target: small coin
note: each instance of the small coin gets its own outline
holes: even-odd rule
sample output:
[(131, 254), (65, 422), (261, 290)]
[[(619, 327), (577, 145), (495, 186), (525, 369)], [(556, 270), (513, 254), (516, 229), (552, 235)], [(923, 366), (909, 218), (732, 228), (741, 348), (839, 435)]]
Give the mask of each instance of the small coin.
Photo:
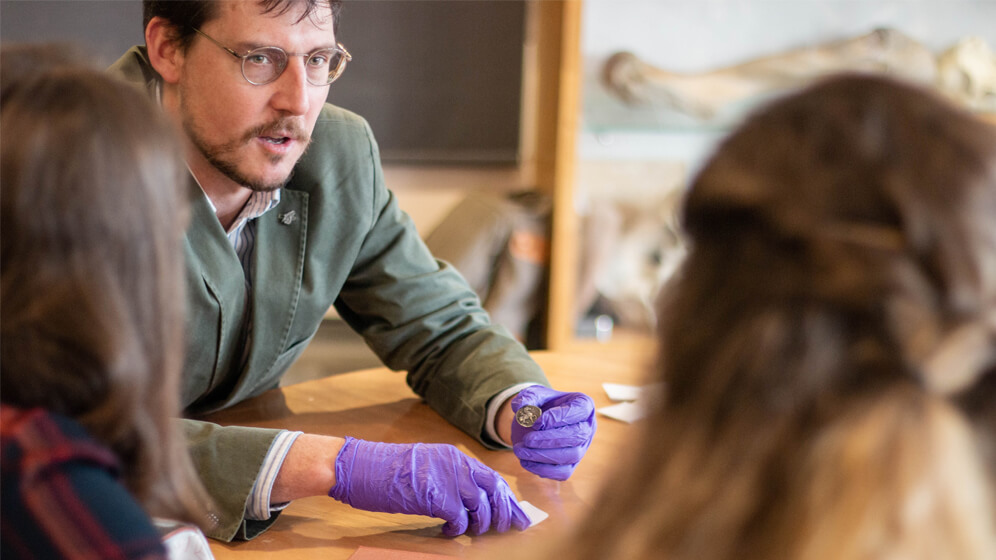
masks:
[(518, 409), (515, 416), (516, 422), (520, 425), (527, 428), (532, 427), (539, 418), (542, 413), (541, 409), (535, 406), (529, 405), (525, 405)]

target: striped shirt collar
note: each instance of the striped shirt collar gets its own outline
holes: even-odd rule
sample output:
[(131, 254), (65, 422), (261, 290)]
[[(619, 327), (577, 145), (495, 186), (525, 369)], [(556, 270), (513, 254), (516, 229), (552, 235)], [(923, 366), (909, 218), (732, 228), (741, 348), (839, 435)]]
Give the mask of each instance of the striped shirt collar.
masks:
[[(281, 199), (281, 189), (275, 189), (271, 191), (253, 191), (250, 197), (240, 211), (238, 215), (226, 232), (229, 236), (241, 230), (248, 221), (260, 217), (278, 205)], [(214, 213), (217, 213), (217, 208), (205, 192), (204, 194), (205, 198)], [(195, 176), (194, 180), (200, 185)], [(203, 194), (203, 188), (201, 188)]]

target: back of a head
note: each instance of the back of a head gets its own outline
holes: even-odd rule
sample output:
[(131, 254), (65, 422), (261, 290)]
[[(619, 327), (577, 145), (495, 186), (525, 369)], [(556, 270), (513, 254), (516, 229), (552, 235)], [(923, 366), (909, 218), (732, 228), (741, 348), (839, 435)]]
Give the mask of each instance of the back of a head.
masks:
[[(557, 555), (574, 560), (761, 560), (779, 558), (799, 560), (933, 560), (939, 558), (987, 560), (996, 552), (996, 538), (991, 529), (996, 524), (987, 481), (965, 417), (944, 400), (909, 386), (898, 386), (853, 399), (809, 438), (786, 445), (775, 469), (743, 462), (719, 468), (708, 461), (696, 462), (696, 450), (680, 445), (657, 449), (660, 426), (649, 422), (635, 441), (637, 456), (626, 462), (604, 486), (589, 515), (580, 524), (538, 556)], [(772, 458), (746, 455), (739, 459), (764, 461)], [(724, 440), (711, 445), (732, 445)]]
[[(931, 359), (968, 328), (986, 329), (996, 301), (996, 132), (993, 128), (925, 89), (881, 77), (850, 75), (834, 77), (765, 107), (730, 136), (694, 180), (687, 197), (684, 218), (692, 249), (662, 313), (661, 366), (668, 385), (662, 419), (675, 432), (687, 430), (702, 437), (676, 435), (676, 454), (693, 447), (703, 461), (723, 463), (716, 471), (731, 477), (731, 465), (744, 460), (741, 492), (743, 521), (762, 527), (779, 522), (773, 513), (797, 497), (780, 485), (796, 471), (791, 459), (806, 456), (823, 432), (855, 412), (856, 403), (897, 394), (907, 395), (908, 406), (946, 371), (931, 371)], [(981, 480), (960, 480), (932, 456), (910, 456), (909, 461), (882, 461), (882, 480), (919, 469), (925, 481), (967, 485), (988, 497)], [(949, 525), (977, 512), (955, 506), (922, 512), (931, 519), (918, 525), (925, 532), (932, 522), (950, 524), (919, 536), (957, 547), (961, 541)], [(888, 525), (887, 513), (906, 502), (897, 479), (894, 495), (867, 494), (882, 501), (868, 506), (866, 520)], [(881, 535), (881, 550), (901, 550), (918, 531)], [(970, 365), (991, 359), (991, 343), (983, 343), (961, 356)], [(915, 431), (891, 434), (897, 446), (918, 444)], [(934, 429), (932, 417), (910, 420), (924, 430)], [(974, 467), (978, 457), (971, 448), (961, 459)], [(826, 519), (815, 518), (809, 526), (817, 529)], [(724, 451), (704, 450), (707, 441)], [(812, 476), (795, 489), (804, 491)], [(931, 407), (916, 403), (926, 415)]]
[(70, 43), (10, 43), (4, 44), (0, 52), (0, 98), (6, 97), (7, 88), (14, 89), (28, 78), (59, 68), (92, 68), (79, 47)]
[[(961, 417), (926, 391), (924, 371), (932, 355), (962, 326), (986, 322), (996, 291), (996, 130), (924, 90), (883, 78), (842, 75), (777, 101), (753, 115), (725, 141), (695, 179), (686, 198), (684, 222), (690, 241), (689, 254), (661, 306), (659, 374), (666, 387), (633, 446), (638, 449), (605, 487), (586, 522), (572, 535), (570, 558), (760, 559), (779, 558), (985, 558), (992, 553), (991, 504)], [(875, 477), (881, 484), (863, 493), (850, 491), (863, 486), (862, 477)], [(914, 550), (920, 542), (931, 543), (929, 552)], [(966, 489), (982, 499), (965, 499)]]
[(177, 506), (176, 490), (187, 471), (175, 472), (186, 456), (176, 443), (170, 418), (178, 414), (179, 378), (183, 352), (182, 255), (180, 244), (186, 213), (183, 169), (179, 146), (167, 121), (144, 94), (94, 70), (56, 64), (32, 73), (6, 74), (0, 110), (0, 127), (3, 131), (0, 212), (2, 239), (0, 243), (0, 344), (3, 354), (0, 390), (4, 403), (25, 407), (39, 407), (74, 418), (123, 460), (125, 484), (152, 510), (187, 518), (194, 508)]
[(682, 373), (724, 368), (727, 381), (740, 384), (736, 391), (786, 392), (789, 397), (807, 398), (832, 387), (845, 391), (899, 376), (919, 382), (919, 368), (947, 334), (959, 325), (983, 320), (996, 300), (996, 137), (992, 127), (922, 89), (880, 77), (842, 75), (774, 103), (752, 117), (726, 140), (693, 182), (686, 200), (684, 222), (692, 249), (670, 296), (661, 331), (672, 401), (716, 384), (717, 378)]

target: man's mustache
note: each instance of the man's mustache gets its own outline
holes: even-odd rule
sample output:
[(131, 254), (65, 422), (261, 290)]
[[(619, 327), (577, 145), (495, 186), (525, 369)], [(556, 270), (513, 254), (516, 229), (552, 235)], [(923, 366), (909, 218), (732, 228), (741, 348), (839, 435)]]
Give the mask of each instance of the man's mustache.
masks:
[(243, 137), (244, 142), (248, 142), (260, 136), (280, 138), (281, 137), (287, 137), (295, 141), (306, 143), (310, 141), (310, 134), (304, 130), (298, 120), (294, 119), (283, 118), (265, 124), (259, 125), (248, 130)]

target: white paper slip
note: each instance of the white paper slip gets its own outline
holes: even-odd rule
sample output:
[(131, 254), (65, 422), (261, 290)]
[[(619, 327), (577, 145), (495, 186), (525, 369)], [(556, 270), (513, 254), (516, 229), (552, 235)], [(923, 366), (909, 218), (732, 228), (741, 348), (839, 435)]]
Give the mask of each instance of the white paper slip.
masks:
[(604, 382), (602, 385), (609, 399), (613, 401), (635, 401), (645, 397), (650, 393), (658, 392), (663, 384), (661, 383), (655, 383), (644, 386), (637, 386)]
[(598, 409), (596, 411), (605, 416), (625, 422), (631, 423), (642, 418), (646, 415), (646, 408), (639, 403), (635, 402), (623, 402), (618, 404), (612, 405)]
[(613, 401), (632, 401), (638, 399), (643, 391), (642, 387), (606, 382), (601, 384), (609, 399)]
[(518, 503), (520, 507), (530, 519), (530, 527), (538, 524), (548, 518), (549, 514), (526, 501), (519, 501)]
[(167, 559), (172, 560), (214, 560), (208, 541), (200, 529), (195, 526), (176, 521), (159, 518), (155, 518), (153, 522), (159, 533), (167, 552)]

